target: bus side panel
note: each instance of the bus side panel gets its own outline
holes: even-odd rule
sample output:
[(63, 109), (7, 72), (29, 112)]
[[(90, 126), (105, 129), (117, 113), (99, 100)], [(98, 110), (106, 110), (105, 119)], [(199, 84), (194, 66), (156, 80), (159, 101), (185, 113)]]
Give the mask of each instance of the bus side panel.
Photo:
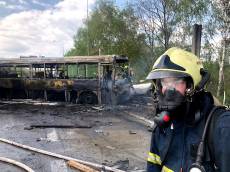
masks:
[(77, 91), (80, 90), (87, 90), (96, 91), (98, 88), (98, 80), (94, 79), (77, 79), (79, 80), (74, 80), (74, 82), (73, 89)]

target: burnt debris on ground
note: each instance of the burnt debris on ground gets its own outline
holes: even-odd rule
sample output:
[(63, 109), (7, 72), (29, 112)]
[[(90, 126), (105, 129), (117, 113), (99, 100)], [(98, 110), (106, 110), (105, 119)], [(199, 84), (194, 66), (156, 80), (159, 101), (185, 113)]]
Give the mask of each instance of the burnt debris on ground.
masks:
[[(0, 123), (2, 130), (0, 131), (1, 137), (17, 142), (53, 152), (87, 161), (118, 168), (124, 171), (136, 171), (145, 170), (147, 153), (149, 146), (151, 134), (148, 130), (147, 126), (128, 114), (133, 114), (151, 120), (153, 116), (154, 109), (151, 97), (143, 95), (132, 96), (129, 102), (122, 105), (89, 105), (67, 104), (63, 103), (31, 101), (28, 100), (24, 103), (13, 103), (1, 102), (0, 118)], [(44, 156), (17, 148), (1, 143), (0, 150), (1, 155), (9, 157), (26, 164), (35, 171), (45, 171), (50, 172), (63, 171), (70, 172), (75, 170), (70, 168), (61, 160)], [(5, 170), (12, 170), (13, 167), (4, 165)]]

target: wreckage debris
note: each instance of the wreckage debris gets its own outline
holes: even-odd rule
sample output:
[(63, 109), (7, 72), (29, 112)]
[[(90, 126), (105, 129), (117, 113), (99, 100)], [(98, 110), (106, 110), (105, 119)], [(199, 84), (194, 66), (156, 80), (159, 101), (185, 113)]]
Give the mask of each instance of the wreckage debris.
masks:
[(100, 172), (90, 167), (77, 162), (78, 161), (69, 160), (67, 163), (70, 167), (75, 168), (83, 172)]
[(135, 131), (129, 130), (129, 134), (137, 134), (137, 132)]
[[(44, 106), (40, 109), (36, 105), (36, 108), (34, 112), (32, 109), (28, 112), (25, 113), (27, 113), (31, 112), (32, 113), (36, 113), (36, 115), (33, 115), (33, 120), (35, 116), (40, 117), (41, 117), (42, 121), (40, 120), (34, 120), (38, 122), (36, 122), (32, 125), (31, 125), (31, 121), (27, 120), (28, 123), (23, 126), (30, 125), (28, 128), (32, 129), (41, 127), (42, 128), (51, 128), (55, 126), (59, 126), (57, 128), (62, 125), (71, 126), (71, 129), (74, 124), (69, 119), (65, 121), (62, 120), (67, 118), (65, 117), (70, 117), (70, 119), (76, 118), (80, 121), (87, 122), (86, 126), (89, 120), (91, 120), (90, 123), (92, 123), (95, 128), (92, 129), (99, 129), (98, 132), (103, 134), (97, 134), (91, 132), (95, 130), (83, 130), (83, 133), (90, 131), (91, 136), (96, 137), (99, 135), (99, 137), (107, 139), (111, 137), (103, 137), (104, 133), (112, 131), (114, 127), (116, 129), (117, 124), (121, 119), (122, 118), (123, 120), (123, 114), (125, 119), (130, 119), (126, 113), (123, 113), (123, 109), (129, 111), (131, 106), (132, 109), (133, 107), (132, 112), (138, 109), (138, 113), (140, 109), (132, 104), (127, 104), (129, 105), (121, 106), (123, 105), (118, 105), (115, 107), (115, 111), (110, 112), (110, 110), (113, 110), (113, 106), (93, 106), (93, 108), (90, 107), (92, 106), (86, 105), (79, 105), (71, 106), (71, 108), (65, 109), (62, 107), (55, 108), (51, 107)], [(96, 162), (103, 162), (105, 157), (105, 153), (110, 152), (108, 153), (116, 152), (120, 151), (120, 147), (115, 144), (114, 145), (109, 143), (106, 144), (98, 142), (98, 149), (97, 147), (93, 147), (93, 149), (98, 150), (103, 150), (105, 151), (101, 153), (103, 157), (102, 161), (100, 159)], [(38, 138), (36, 143), (36, 136), (33, 140), (33, 142), (38, 145), (52, 145), (52, 142), (51, 144), (48, 136), (46, 139), (46, 135), (42, 134), (41, 136), (39, 133), (38, 137), (44, 137), (42, 138)], [(135, 138), (136, 133), (138, 137), (140, 133), (138, 129), (132, 127), (129, 129), (125, 128), (124, 132), (125, 136), (129, 135), (130, 134), (134, 134), (133, 136), (130, 136), (130, 138)], [(130, 170), (125, 170), (125, 167), (118, 167), (127, 172), (135, 172), (142, 172), (135, 167), (134, 168), (131, 162), (129, 169)], [(126, 157), (122, 153), (122, 157), (118, 156), (117, 156), (115, 160), (114, 159), (108, 160), (110, 161), (109, 166), (111, 166), (113, 162), (117, 160), (117, 158), (122, 159)], [(59, 132), (63, 133), (67, 131), (68, 131), (68, 134), (76, 133), (75, 130), (56, 130)], [(87, 109), (91, 110), (86, 112), (92, 112), (92, 114), (88, 114), (86, 113), (82, 113), (77, 110), (81, 109), (79, 110)], [(115, 116), (119, 118), (119, 120), (110, 119), (110, 114), (113, 119), (113, 115), (117, 115)], [(40, 110), (41, 110), (45, 113), (42, 113), (49, 118), (46, 120), (43, 115), (40, 114)], [(46, 133), (46, 132), (50, 132), (52, 130), (43, 131), (45, 130), (37, 130), (34, 132), (40, 131)], [(65, 116), (64, 118), (56, 118), (59, 114)], [(18, 114), (24, 117), (26, 114), (21, 115), (25, 111), (20, 111), (23, 112)], [(99, 112), (107, 110), (107, 107), (111, 107), (110, 109), (108, 108), (108, 112)], [(66, 137), (61, 136), (64, 142), (65, 142)], [(87, 160), (84, 156), (79, 156), (83, 159)], [(139, 169), (141, 169), (142, 165), (137, 164), (139, 165), (133, 165), (136, 166), (141, 166)], [(113, 135), (114, 136), (112, 132), (110, 134), (112, 139)], [(44, 125), (42, 126), (35, 126), (35, 127), (33, 125)], [(16, 109), (20, 109), (21, 105)], [(63, 113), (59, 109), (63, 109)], [(133, 161), (132, 157), (129, 161)], [(80, 135), (81, 130), (78, 130)], [(113, 126), (111, 125), (115, 126), (110, 128), (109, 126)], [(57, 142), (53, 144), (55, 145), (59, 142)], [(70, 143), (69, 139), (67, 144)], [(83, 141), (79, 142), (83, 144)], [(97, 146), (96, 142), (94, 146)], [(127, 121), (132, 121), (132, 119)], [(78, 123), (84, 125), (86, 124)], [(107, 172), (109, 171), (105, 170), (103, 170)], [(105, 119), (106, 120), (101, 120), (101, 119)], [(117, 134), (114, 135), (117, 136)], [(104, 126), (102, 127), (99, 126)], [(108, 159), (110, 158), (109, 156)]]
[(33, 128), (31, 129), (36, 128), (92, 128), (92, 126), (88, 125), (50, 125), (46, 124), (48, 125), (30, 125), (29, 129), (30, 128)]
[(129, 166), (129, 160), (127, 159), (125, 160), (120, 160), (116, 162), (112, 165), (113, 168), (120, 169), (126, 171), (128, 170)]
[[(102, 55), (98, 56), (75, 56), (64, 58), (43, 58), (39, 57), (35, 58), (27, 58), (1, 59), (0, 64), (0, 98), (8, 100), (17, 99), (41, 99), (46, 102), (34, 102), (33, 104), (45, 105), (47, 101), (55, 101), (82, 104), (116, 104), (129, 98), (132, 91), (131, 72), (129, 68), (129, 62), (128, 57), (116, 55)], [(50, 106), (51, 103), (47, 102)]]

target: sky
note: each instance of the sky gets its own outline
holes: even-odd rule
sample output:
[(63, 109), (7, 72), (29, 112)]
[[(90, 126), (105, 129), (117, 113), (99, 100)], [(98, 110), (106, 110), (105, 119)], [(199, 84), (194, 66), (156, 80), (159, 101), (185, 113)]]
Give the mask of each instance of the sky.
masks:
[[(30, 55), (50, 57), (60, 57), (72, 47), (73, 47), (73, 37), (76, 33), (78, 28), (82, 26), (84, 20), (87, 16), (87, 0), (0, 0), (0, 58), (16, 58), (20, 56), (30, 56)], [(88, 0), (89, 8), (89, 12), (96, 0)], [(117, 0), (117, 3), (122, 4), (121, 0)]]

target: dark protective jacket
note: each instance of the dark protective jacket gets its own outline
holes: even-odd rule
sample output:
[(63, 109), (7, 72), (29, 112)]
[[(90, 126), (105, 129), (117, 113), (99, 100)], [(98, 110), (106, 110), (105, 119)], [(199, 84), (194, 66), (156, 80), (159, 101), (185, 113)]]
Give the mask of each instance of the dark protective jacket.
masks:
[[(186, 119), (172, 121), (172, 124), (166, 128), (162, 128), (156, 127), (152, 134), (151, 145), (147, 163), (147, 172), (188, 172), (191, 165), (195, 162), (197, 147), (202, 136), (206, 120), (209, 113), (213, 106), (213, 100), (211, 94), (205, 92), (197, 99), (199, 106), (193, 107), (194, 112), (199, 115), (194, 115), (194, 117), (200, 115), (199, 119), (194, 120), (194, 124), (189, 124)], [(205, 159), (203, 164), (205, 168), (206, 172), (212, 172), (216, 171), (221, 172), (230, 172), (230, 111), (226, 111), (219, 115), (216, 121), (215, 126), (213, 130), (213, 146), (214, 150), (209, 150), (206, 143)]]

